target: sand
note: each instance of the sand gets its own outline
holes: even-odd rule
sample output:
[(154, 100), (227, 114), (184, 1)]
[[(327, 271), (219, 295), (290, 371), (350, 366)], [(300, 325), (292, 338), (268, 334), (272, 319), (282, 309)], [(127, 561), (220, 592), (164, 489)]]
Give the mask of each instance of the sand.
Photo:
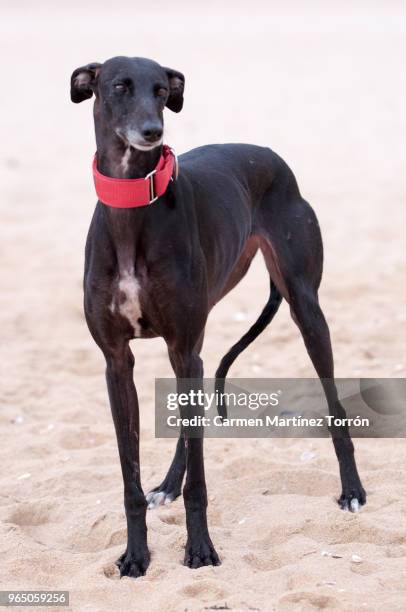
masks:
[[(152, 562), (145, 578), (119, 580), (114, 561), (124, 549), (126, 537), (119, 463), (105, 386), (103, 357), (89, 336), (83, 317), (81, 282), (85, 236), (95, 202), (90, 170), (94, 146), (90, 103), (70, 104), (68, 88), (70, 75), (75, 67), (119, 54), (148, 56), (186, 73), (187, 82), (184, 112), (167, 116), (167, 141), (180, 152), (207, 142), (246, 141), (270, 146), (285, 158), (296, 173), (302, 192), (315, 208), (323, 231), (326, 259), (320, 299), (331, 327), (337, 376), (405, 376), (404, 129), (406, 7), (401, 2), (327, 3), (197, 2), (96, 2), (3, 2), (0, 36), (3, 57), (0, 173), (2, 221), (1, 270), (2, 383), (1, 388), (1, 589), (69, 589), (71, 610), (282, 610), (404, 610), (406, 606), (406, 483), (403, 440), (356, 440), (358, 463), (369, 501), (359, 514), (341, 513), (334, 500), (340, 491), (336, 460), (330, 440), (207, 440), (205, 448), (211, 534), (224, 564), (192, 571), (182, 566), (185, 529), (183, 501), (147, 513)], [(173, 441), (154, 439), (154, 376), (171, 376), (164, 343), (159, 339), (134, 343), (136, 384), (139, 392), (142, 429), (142, 478), (145, 491), (161, 482), (173, 453)], [(258, 257), (243, 283), (212, 311), (203, 352), (206, 375), (213, 375), (220, 358), (253, 322), (267, 299), (267, 276)], [(285, 303), (270, 329), (234, 364), (233, 376), (313, 376), (313, 370)]]

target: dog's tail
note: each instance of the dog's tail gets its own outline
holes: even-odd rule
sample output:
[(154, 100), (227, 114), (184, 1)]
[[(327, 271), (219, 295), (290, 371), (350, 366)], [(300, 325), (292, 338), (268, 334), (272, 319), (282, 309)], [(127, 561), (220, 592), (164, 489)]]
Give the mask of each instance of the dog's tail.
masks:
[(252, 343), (264, 330), (272, 320), (279, 308), (282, 297), (272, 280), (270, 281), (270, 296), (268, 301), (258, 319), (244, 336), (235, 344), (231, 348), (222, 359), (216, 372), (215, 389), (218, 398), (217, 405), (218, 414), (223, 418), (227, 418), (227, 406), (222, 397), (225, 385), (225, 379), (230, 368), (240, 353)]

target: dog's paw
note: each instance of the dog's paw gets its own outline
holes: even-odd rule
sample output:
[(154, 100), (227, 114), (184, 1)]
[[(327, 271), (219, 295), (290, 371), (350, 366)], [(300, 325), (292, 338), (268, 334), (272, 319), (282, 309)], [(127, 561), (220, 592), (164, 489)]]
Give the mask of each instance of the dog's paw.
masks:
[(150, 491), (146, 496), (146, 500), (148, 505), (148, 509), (151, 509), (161, 505), (166, 505), (170, 503), (176, 499), (181, 493), (180, 487), (179, 489), (164, 488), (164, 484)]
[(354, 513), (359, 511), (361, 506), (366, 503), (366, 494), (361, 484), (355, 487), (349, 488), (343, 491), (338, 501), (338, 505), (342, 510), (349, 511)]
[(132, 553), (124, 552), (119, 558), (116, 563), (120, 571), (120, 577), (126, 576), (136, 578), (145, 575), (147, 569), (150, 561), (150, 557), (148, 549), (147, 550)]
[(185, 552), (184, 565), (194, 569), (204, 566), (212, 565), (217, 566), (221, 564), (219, 557), (211, 541), (210, 537), (207, 535), (196, 543), (187, 542)]

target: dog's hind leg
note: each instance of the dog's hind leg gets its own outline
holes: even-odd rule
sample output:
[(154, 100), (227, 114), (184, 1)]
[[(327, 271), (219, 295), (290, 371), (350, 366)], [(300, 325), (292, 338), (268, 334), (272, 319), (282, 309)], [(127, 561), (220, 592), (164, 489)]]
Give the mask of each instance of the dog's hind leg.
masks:
[[(184, 439), (182, 431), (181, 432), (176, 447), (174, 456), (165, 478), (160, 485), (149, 491), (146, 497), (149, 509), (165, 504), (170, 503), (180, 496), (184, 477), (186, 469), (186, 456)], [(199, 355), (203, 346), (204, 336), (204, 330), (199, 339), (196, 350)], [(175, 367), (174, 362), (171, 366)], [(168, 355), (171, 359), (171, 354)]]
[[(301, 197), (292, 173), (286, 167), (284, 176), (264, 198), (258, 218), (262, 239), (260, 247), (263, 253), (270, 274), (281, 293), (289, 303), (292, 317), (300, 329), (308, 353), (324, 388), (330, 415), (340, 418), (345, 418), (346, 414), (338, 399), (334, 376), (333, 357), (329, 329), (318, 301), (318, 290), (322, 273), (323, 252), (320, 232), (317, 220), (311, 207)], [(356, 511), (367, 499), (359, 477), (354, 456), (354, 447), (347, 427), (342, 426), (330, 429), (339, 465), (342, 487), (342, 493), (338, 500), (340, 508)]]
[[(340, 419), (346, 418), (346, 412), (338, 399), (336, 386), (334, 380), (333, 357), (330, 338), (329, 329), (318, 301), (317, 295), (307, 287), (298, 282), (290, 286), (290, 306), (292, 317), (297, 324), (303, 337), (307, 350), (323, 386), (328, 404), (330, 415)], [(354, 447), (347, 426), (330, 428), (336, 454), (338, 459), (342, 486), (342, 492), (338, 502), (341, 508), (357, 511), (360, 505), (365, 504), (366, 496), (359, 477), (354, 456)]]
[(186, 467), (186, 460), (185, 445), (183, 435), (181, 434), (177, 442), (175, 453), (167, 474), (161, 484), (147, 493), (146, 498), (148, 504), (148, 508), (151, 509), (157, 506), (170, 503), (180, 496), (182, 484), (184, 478)]

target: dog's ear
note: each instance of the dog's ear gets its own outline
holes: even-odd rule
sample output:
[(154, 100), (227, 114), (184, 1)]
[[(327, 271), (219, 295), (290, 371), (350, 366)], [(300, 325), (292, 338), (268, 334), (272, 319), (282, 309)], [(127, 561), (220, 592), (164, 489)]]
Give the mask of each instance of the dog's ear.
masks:
[(168, 68), (164, 68), (166, 72), (169, 82), (169, 96), (166, 105), (168, 108), (174, 112), (181, 112), (183, 105), (183, 95), (184, 89), (185, 79), (183, 74), (175, 70)]
[(71, 80), (71, 98), (72, 102), (77, 103), (82, 102), (83, 100), (91, 98), (94, 92), (97, 82), (97, 80), (102, 64), (98, 63), (92, 63), (85, 66), (78, 68), (72, 73)]

